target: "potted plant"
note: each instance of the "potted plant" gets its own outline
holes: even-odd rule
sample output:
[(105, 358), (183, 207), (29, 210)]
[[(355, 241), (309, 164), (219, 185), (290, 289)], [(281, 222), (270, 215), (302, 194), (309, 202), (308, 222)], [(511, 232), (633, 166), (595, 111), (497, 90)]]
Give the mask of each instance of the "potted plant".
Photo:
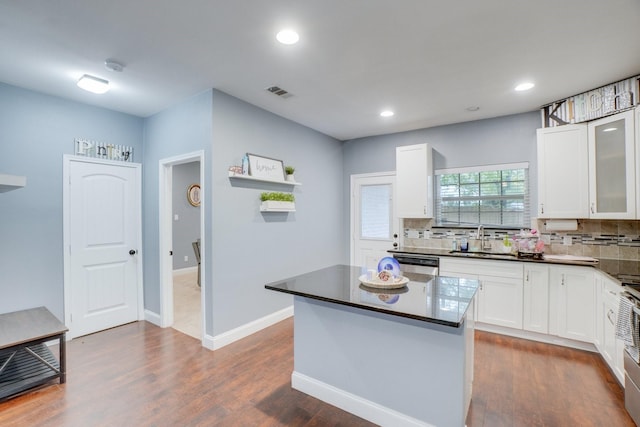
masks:
[(295, 211), (295, 197), (292, 193), (274, 192), (263, 192), (260, 197), (262, 202), (261, 207), (261, 211)]
[(296, 169), (292, 166), (286, 166), (285, 169), (286, 176), (286, 180), (291, 182), (295, 182), (294, 174), (295, 170)]

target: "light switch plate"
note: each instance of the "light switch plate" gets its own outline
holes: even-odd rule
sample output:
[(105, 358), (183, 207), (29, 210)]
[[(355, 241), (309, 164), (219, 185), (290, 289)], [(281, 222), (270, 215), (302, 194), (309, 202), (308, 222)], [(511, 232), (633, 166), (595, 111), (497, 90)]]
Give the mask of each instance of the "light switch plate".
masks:
[(177, 214), (174, 215), (174, 220), (177, 221), (179, 220), (179, 215)]

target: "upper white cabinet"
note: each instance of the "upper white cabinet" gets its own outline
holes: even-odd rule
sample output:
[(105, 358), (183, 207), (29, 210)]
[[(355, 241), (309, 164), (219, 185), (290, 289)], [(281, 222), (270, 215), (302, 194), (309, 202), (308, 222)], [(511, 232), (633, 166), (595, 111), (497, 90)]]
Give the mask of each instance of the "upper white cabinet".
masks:
[(398, 218), (433, 218), (433, 170), (432, 149), (426, 144), (419, 144), (415, 145), (396, 147), (396, 210)]
[(538, 176), (538, 218), (589, 218), (589, 187), (587, 129), (587, 124), (577, 124), (557, 127), (537, 129)]
[(634, 219), (636, 215), (636, 207), (635, 164), (634, 111), (621, 113), (588, 123), (589, 163), (589, 180), (590, 218), (599, 219)]

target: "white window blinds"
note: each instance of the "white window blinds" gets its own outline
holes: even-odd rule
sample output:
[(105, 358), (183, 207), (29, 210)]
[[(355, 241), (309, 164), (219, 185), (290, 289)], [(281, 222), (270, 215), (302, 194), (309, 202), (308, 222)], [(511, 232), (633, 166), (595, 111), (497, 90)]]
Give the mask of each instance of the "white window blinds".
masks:
[(497, 165), (458, 169), (445, 169), (436, 171), (436, 225), (451, 227), (472, 227), (481, 225), (498, 228), (529, 228), (530, 219), (528, 173), (528, 163)]

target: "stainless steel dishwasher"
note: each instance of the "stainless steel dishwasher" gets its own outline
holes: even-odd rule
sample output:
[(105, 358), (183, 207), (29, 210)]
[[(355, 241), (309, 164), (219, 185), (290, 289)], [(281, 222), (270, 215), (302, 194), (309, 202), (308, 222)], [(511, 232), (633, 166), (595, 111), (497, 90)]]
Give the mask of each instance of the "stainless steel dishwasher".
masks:
[(393, 257), (397, 260), (400, 265), (400, 270), (404, 273), (426, 274), (428, 275), (437, 276), (439, 271), (439, 260), (438, 256), (418, 254), (394, 253)]

